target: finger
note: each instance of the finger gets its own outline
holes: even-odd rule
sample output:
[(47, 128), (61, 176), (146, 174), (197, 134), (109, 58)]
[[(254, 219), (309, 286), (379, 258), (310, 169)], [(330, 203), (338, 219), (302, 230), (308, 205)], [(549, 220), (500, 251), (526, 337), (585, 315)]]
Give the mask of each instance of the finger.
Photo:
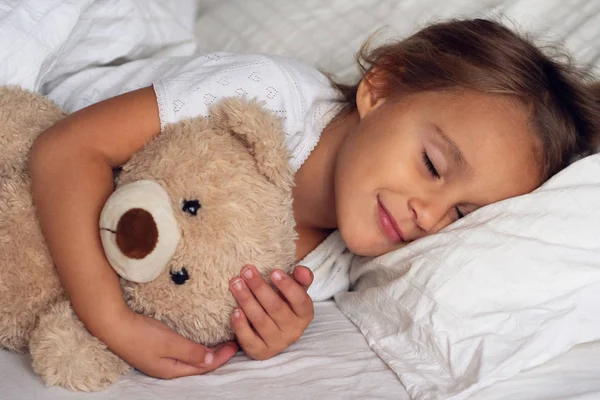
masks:
[(242, 271), (241, 275), (246, 284), (262, 307), (273, 320), (280, 330), (284, 330), (284, 327), (292, 321), (296, 316), (288, 304), (282, 298), (263, 278), (253, 266), (246, 266)]
[(217, 345), (212, 348), (213, 352), (216, 354), (220, 352), (225, 351), (225, 349), (228, 349), (228, 351), (233, 351), (234, 353), (238, 351), (239, 347), (236, 341), (234, 340), (228, 340), (230, 341), (223, 342)]
[(307, 291), (314, 279), (314, 275), (310, 269), (304, 266), (299, 265), (293, 270), (292, 277)]
[(214, 361), (211, 367), (213, 369), (219, 368), (221, 366), (231, 359), (236, 354), (239, 349), (238, 345), (235, 341), (231, 340), (220, 344), (213, 348), (214, 356), (215, 354)]
[(237, 343), (230, 341), (216, 346), (213, 350), (214, 358), (210, 365), (199, 367), (195, 365), (191, 365), (179, 359), (167, 357), (160, 358), (160, 366), (161, 370), (159, 374), (156, 374), (169, 379), (186, 376), (199, 375), (211, 371), (221, 366), (234, 356), (238, 349)]
[(267, 346), (264, 342), (252, 328), (249, 323), (249, 322), (244, 313), (240, 308), (235, 308), (232, 314), (232, 323), (236, 336), (238, 342), (247, 355), (252, 358), (256, 358), (257, 355), (265, 352)]
[(210, 369), (213, 365), (215, 361), (215, 355), (212, 350), (200, 344), (196, 343), (173, 332), (168, 339), (166, 352), (164, 355), (165, 358), (170, 358), (178, 361), (181, 363), (201, 369), (206, 370)]
[(312, 300), (306, 292), (304, 287), (302, 286), (291, 277), (279, 270), (276, 270), (271, 273), (271, 278), (274, 284), (279, 290), (281, 294), (287, 301), (294, 312), (298, 317), (305, 318), (312, 318), (314, 312)]
[(188, 376), (199, 375), (204, 374), (210, 370), (207, 368), (202, 368), (187, 364), (175, 359), (167, 357), (159, 358), (159, 364), (157, 373), (150, 373), (151, 376), (157, 377), (165, 379), (171, 379)]
[(232, 279), (230, 286), (232, 293), (241, 309), (244, 311), (244, 314), (260, 337), (267, 343), (272, 339), (276, 338), (280, 333), (279, 327), (275, 323), (262, 307), (241, 277)]

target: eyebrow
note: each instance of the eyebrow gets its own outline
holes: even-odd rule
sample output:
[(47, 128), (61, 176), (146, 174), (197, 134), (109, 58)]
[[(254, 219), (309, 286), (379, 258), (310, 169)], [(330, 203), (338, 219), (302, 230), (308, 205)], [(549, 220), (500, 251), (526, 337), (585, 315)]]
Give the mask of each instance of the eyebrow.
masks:
[(438, 124), (433, 123), (435, 130), (440, 138), (444, 141), (446, 145), (449, 149), (456, 164), (458, 164), (460, 168), (470, 170), (471, 168), (470, 164), (466, 160), (463, 155), (456, 143), (449, 138), (441, 128)]

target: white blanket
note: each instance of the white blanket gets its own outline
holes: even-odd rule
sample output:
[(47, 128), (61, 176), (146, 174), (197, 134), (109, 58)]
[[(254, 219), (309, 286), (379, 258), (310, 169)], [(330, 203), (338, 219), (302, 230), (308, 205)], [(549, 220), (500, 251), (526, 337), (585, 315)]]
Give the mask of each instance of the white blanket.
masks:
[(192, 0), (163, 1), (155, 0), (11, 0), (0, 3), (0, 84), (19, 85), (27, 89), (44, 93), (60, 79), (92, 66), (150, 57), (184, 55), (192, 54), (195, 49), (195, 44), (192, 31), (195, 20), (196, 2)]

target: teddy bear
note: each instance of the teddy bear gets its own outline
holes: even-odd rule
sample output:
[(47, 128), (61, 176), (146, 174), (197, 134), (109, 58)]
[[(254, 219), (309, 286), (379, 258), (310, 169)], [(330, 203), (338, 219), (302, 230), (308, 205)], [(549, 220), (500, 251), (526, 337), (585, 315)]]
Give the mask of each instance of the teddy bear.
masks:
[[(210, 346), (234, 337), (230, 319), (236, 303), (228, 288), (229, 281), (246, 264), (253, 264), (265, 278), (275, 267), (288, 272), (294, 267), (296, 234), (292, 208), (293, 177), (280, 120), (254, 100), (231, 98), (212, 106), (207, 117), (188, 119), (168, 126), (125, 164), (115, 178), (115, 190), (105, 203), (100, 216), (98, 228), (107, 259), (120, 277), (124, 299), (134, 311), (156, 318), (189, 339)], [(28, 171), (28, 153), (36, 137), (66, 114), (48, 99), (34, 93), (14, 87), (0, 87), (0, 347), (31, 354), (33, 370), (48, 384), (79, 391), (101, 390), (117, 380), (132, 368), (90, 334), (76, 316), (62, 287), (43, 237), (30, 191)]]

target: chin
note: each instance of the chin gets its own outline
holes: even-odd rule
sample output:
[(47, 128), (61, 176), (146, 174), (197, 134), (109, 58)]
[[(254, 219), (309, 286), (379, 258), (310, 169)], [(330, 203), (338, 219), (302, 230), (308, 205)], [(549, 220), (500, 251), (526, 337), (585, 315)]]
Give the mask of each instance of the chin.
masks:
[(344, 242), (349, 251), (359, 256), (372, 257), (381, 255), (387, 252), (389, 247), (381, 243), (381, 238), (363, 231), (355, 230), (353, 232), (349, 232), (340, 227), (339, 231)]

